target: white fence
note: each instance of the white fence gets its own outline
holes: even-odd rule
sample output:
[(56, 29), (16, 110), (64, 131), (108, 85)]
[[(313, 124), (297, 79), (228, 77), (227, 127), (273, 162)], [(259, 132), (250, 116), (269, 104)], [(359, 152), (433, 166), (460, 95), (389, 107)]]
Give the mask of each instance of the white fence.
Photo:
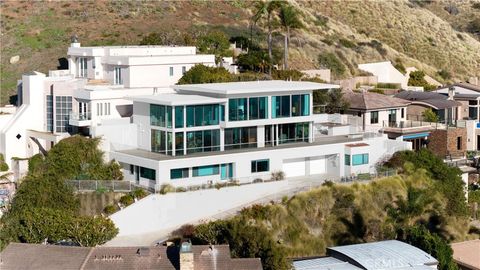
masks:
[(82, 192), (85, 191), (103, 191), (124, 192), (129, 192), (133, 190), (135, 186), (130, 181), (118, 180), (67, 180), (66, 183), (72, 187), (76, 191)]

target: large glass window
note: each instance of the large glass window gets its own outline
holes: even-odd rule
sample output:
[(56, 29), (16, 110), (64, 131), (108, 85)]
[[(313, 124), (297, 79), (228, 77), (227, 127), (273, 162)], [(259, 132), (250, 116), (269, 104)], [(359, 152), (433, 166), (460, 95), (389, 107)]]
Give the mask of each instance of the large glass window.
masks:
[(308, 142), (309, 140), (309, 125), (308, 121), (303, 123), (298, 123), (284, 124), (278, 125), (279, 139), (279, 143), (282, 144), (296, 142)]
[(187, 106), (187, 127), (200, 126), (215, 125), (219, 125), (219, 107), (218, 103), (213, 105), (207, 105)]
[(165, 126), (165, 106), (161, 105), (150, 104), (150, 124), (156, 126)]
[(167, 106), (166, 109), (166, 116), (165, 116), (166, 118), (167, 128), (172, 128), (172, 108), (171, 106)]
[(350, 166), (351, 165), (350, 156), (351, 155), (345, 154), (345, 165)]
[(184, 126), (184, 106), (176, 106), (175, 109), (175, 128), (183, 128)]
[(152, 169), (141, 167), (140, 168), (140, 177), (152, 180), (156, 180), (156, 171)]
[(477, 119), (478, 115), (478, 111), (477, 107), (469, 107), (469, 118), (472, 119)]
[(253, 148), (257, 147), (257, 127), (244, 127), (240, 128), (233, 128), (225, 129), (225, 150), (245, 148)]
[(360, 165), (364, 165), (369, 163), (369, 154), (367, 153), (363, 154), (356, 154), (352, 156), (352, 160), (351, 162), (353, 166)]
[(87, 77), (87, 58), (83, 57), (79, 58), (78, 59), (78, 77)]
[(377, 111), (374, 111), (370, 112), (370, 120), (371, 124), (378, 124), (379, 120), (379, 112)]
[(182, 132), (179, 132), (175, 133), (175, 155), (180, 156), (180, 155), (184, 155), (184, 133)]
[(307, 94), (302, 94), (304, 95), (292, 95), (291, 99), (292, 101), (292, 106), (291, 115), (294, 116), (308, 116), (310, 113), (310, 104), (309, 100), (310, 96)]
[(254, 173), (261, 172), (265, 172), (269, 171), (269, 160), (267, 159), (263, 159), (265, 160), (257, 160), (251, 161), (251, 172)]
[(247, 98), (241, 98), (237, 99), (229, 99), (229, 121), (237, 121), (246, 120), (248, 119), (247, 114)]
[(69, 121), (69, 117), (72, 110), (72, 97), (70, 96), (55, 96), (55, 100), (56, 112), (55, 116), (56, 120), (56, 129), (55, 127), (56, 132), (60, 132), (62, 133), (71, 131), (70, 130)]
[(275, 96), (277, 97), (272, 97), (272, 118), (290, 117), (290, 96)]
[(171, 169), (170, 174), (170, 178), (173, 179), (188, 178), (189, 176), (189, 169), (187, 168), (181, 168), (179, 169)]
[(220, 130), (207, 130), (187, 132), (187, 154), (199, 152), (220, 151)]
[(152, 129), (151, 132), (151, 150), (152, 152), (156, 152), (166, 154), (166, 132), (164, 131)]
[(217, 164), (218, 165), (213, 165), (194, 167), (192, 169), (192, 175), (195, 177), (199, 176), (203, 176), (218, 175), (219, 173), (219, 165)]
[(119, 67), (114, 67), (114, 84), (119, 85), (123, 84), (122, 75), (122, 69)]
[(249, 118), (250, 120), (261, 119), (265, 119), (267, 118), (268, 98), (266, 97), (252, 97), (254, 98), (249, 98)]

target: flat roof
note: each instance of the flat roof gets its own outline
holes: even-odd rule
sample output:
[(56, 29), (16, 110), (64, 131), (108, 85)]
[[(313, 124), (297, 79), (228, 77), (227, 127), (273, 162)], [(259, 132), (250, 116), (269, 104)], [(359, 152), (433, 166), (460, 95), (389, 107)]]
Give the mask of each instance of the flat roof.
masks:
[(210, 104), (214, 104), (223, 103), (227, 101), (226, 99), (208, 97), (206, 96), (195, 95), (191, 95), (172, 93), (163, 93), (155, 95), (148, 95), (132, 97), (130, 99), (136, 102), (142, 102), (146, 103), (172, 106), (179, 105), (189, 105)]
[(254, 94), (259, 93), (282, 92), (294, 91), (325, 90), (335, 88), (339, 88), (339, 85), (319, 83), (304, 81), (292, 81), (271, 80), (267, 81), (257, 81), (237, 82), (217, 83), (176, 85), (172, 86), (175, 90), (200, 92), (205, 93), (229, 95), (227, 94)]
[(311, 258), (295, 260), (293, 262), (293, 269), (298, 270), (319, 270), (323, 269), (336, 270), (360, 270), (361, 268), (355, 266), (347, 262), (331, 257), (322, 257), (318, 258)]

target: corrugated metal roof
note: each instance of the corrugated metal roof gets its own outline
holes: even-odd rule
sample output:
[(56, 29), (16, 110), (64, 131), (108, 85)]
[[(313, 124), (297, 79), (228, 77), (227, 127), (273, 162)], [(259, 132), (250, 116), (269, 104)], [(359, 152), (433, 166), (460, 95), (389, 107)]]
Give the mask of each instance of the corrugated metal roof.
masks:
[(362, 269), (346, 262), (332, 257), (324, 257), (322, 258), (308, 259), (296, 261), (293, 262), (294, 269), (297, 270), (358, 270)]
[(397, 240), (387, 240), (389, 241), (384, 241), (369, 243), (328, 248), (326, 252), (335, 257), (335, 253), (338, 253), (349, 258), (366, 269), (368, 270), (383, 269), (415, 269), (411, 267), (417, 266), (432, 265), (438, 264), (438, 261), (427, 253), (415, 247)]

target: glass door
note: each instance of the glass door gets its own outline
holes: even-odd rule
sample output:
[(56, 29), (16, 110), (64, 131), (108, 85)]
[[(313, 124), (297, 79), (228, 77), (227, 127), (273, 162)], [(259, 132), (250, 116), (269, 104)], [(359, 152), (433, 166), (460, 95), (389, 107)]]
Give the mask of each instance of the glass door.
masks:
[(227, 163), (229, 164), (221, 164), (221, 170), (220, 174), (221, 176), (221, 180), (231, 179), (233, 176), (233, 164), (231, 163)]

